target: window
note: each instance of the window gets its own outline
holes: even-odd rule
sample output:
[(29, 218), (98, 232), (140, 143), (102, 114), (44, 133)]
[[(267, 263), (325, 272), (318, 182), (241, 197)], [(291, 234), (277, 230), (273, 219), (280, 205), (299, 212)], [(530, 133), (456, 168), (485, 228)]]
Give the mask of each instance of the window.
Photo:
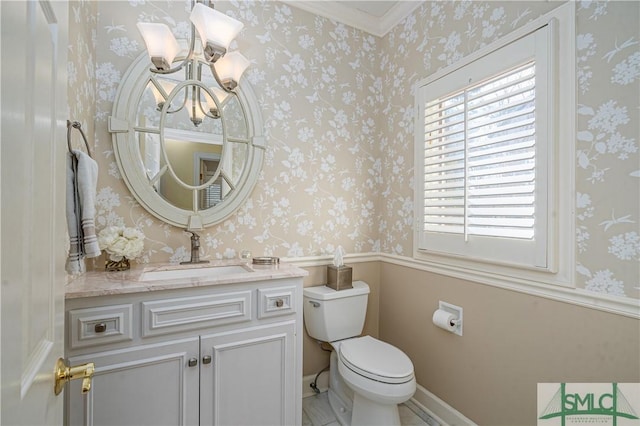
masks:
[(561, 52), (558, 37), (558, 19), (546, 16), (419, 83), (416, 93), (418, 116), (416, 124), (416, 224), (415, 248), (417, 258), (451, 265), (461, 260), (482, 265), (480, 269), (493, 265), (544, 272), (556, 272), (558, 260), (558, 228), (568, 223), (565, 219), (570, 209), (560, 201), (560, 195), (569, 195), (570, 187), (559, 192), (560, 175), (557, 166), (560, 157), (566, 159), (567, 151), (559, 152), (559, 138), (568, 132), (560, 124), (559, 103), (566, 107), (566, 101), (559, 98), (572, 87), (564, 88), (557, 77)]
[(532, 240), (535, 236), (536, 136), (535, 62), (531, 61), (515, 69), (501, 74), (488, 81), (467, 88), (444, 98), (429, 102), (425, 107), (425, 175), (425, 211), (424, 216), (425, 230), (469, 236), (490, 236)]

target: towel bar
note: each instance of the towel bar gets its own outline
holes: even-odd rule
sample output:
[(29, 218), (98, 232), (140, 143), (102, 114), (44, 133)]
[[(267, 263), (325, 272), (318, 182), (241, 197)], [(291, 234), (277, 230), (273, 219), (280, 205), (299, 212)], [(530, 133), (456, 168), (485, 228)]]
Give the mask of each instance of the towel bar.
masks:
[(67, 120), (67, 138), (68, 148), (70, 153), (72, 152), (71, 141), (71, 129), (76, 128), (81, 134), (83, 139), (89, 156), (92, 157), (91, 151), (86, 137), (81, 127), (81, 123), (77, 121), (73, 121)]

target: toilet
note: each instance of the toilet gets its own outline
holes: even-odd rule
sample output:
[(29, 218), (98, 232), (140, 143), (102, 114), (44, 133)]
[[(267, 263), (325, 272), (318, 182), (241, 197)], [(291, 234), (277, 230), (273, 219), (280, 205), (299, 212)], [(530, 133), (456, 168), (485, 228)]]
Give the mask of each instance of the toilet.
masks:
[(330, 343), (333, 348), (330, 359), (330, 373), (328, 394), (330, 406), (342, 426), (358, 426), (373, 425), (400, 426), (398, 405), (412, 397), (416, 389), (416, 384), (412, 361), (400, 349), (369, 336), (360, 336), (364, 325), (369, 289), (368, 284), (362, 281), (355, 281), (352, 288), (337, 291), (326, 286), (307, 287), (303, 289), (304, 301), (304, 321), (308, 335), (317, 340)]

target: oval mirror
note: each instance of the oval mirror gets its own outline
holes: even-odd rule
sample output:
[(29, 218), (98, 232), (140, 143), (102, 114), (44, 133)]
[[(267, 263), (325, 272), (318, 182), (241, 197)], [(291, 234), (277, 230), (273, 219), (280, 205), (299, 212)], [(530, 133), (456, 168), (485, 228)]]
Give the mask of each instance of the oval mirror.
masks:
[[(257, 101), (248, 81), (244, 80), (230, 94), (219, 87), (205, 62), (196, 59), (187, 65), (183, 71), (165, 75), (151, 72), (148, 54), (143, 52), (133, 63), (125, 74), (116, 94), (112, 115), (109, 119), (109, 131), (113, 133), (114, 154), (124, 181), (137, 201), (154, 216), (174, 226), (195, 230), (221, 222), (241, 206), (254, 188), (263, 162), (265, 143), (262, 131), (262, 121)], [(197, 75), (197, 79), (187, 77)]]

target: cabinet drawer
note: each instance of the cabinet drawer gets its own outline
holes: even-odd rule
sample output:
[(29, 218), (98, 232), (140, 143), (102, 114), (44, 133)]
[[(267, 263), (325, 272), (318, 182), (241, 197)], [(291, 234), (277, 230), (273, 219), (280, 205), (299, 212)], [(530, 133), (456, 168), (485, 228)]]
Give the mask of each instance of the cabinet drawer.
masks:
[(146, 337), (206, 327), (211, 327), (240, 322), (251, 321), (251, 290), (203, 296), (145, 302), (142, 302), (142, 336)]
[(287, 286), (285, 287), (281, 287), (265, 289), (258, 289), (258, 319), (284, 315), (288, 315), (296, 312), (296, 286)]
[(80, 348), (94, 345), (98, 345), (123, 341), (132, 340), (132, 313), (133, 309), (131, 304), (116, 305), (73, 310), (69, 311), (69, 343), (71, 348)]

